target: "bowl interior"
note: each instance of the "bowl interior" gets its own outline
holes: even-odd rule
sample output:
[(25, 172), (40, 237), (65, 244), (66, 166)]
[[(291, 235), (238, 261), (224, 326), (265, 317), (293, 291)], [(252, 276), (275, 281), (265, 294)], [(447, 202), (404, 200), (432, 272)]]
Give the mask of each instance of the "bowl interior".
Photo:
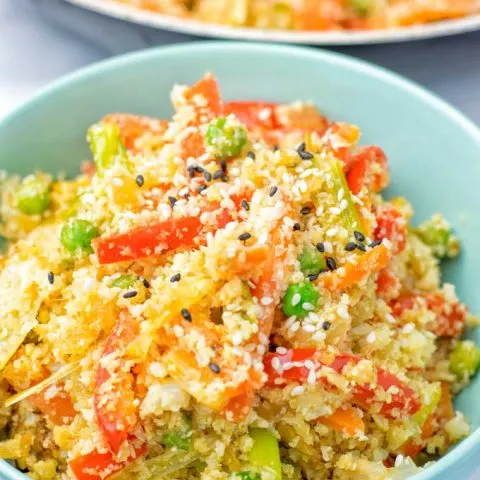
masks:
[[(35, 97), (0, 123), (0, 168), (25, 174), (37, 169), (75, 174), (82, 160), (89, 158), (85, 137), (86, 128), (108, 112), (124, 111), (169, 118), (172, 112), (168, 95), (174, 83), (192, 83), (207, 71), (212, 71), (218, 76), (224, 99), (257, 99), (288, 102), (300, 99), (314, 102), (329, 117), (358, 124), (362, 130), (364, 143), (380, 145), (387, 152), (392, 169), (392, 183), (387, 195), (403, 195), (411, 201), (416, 211), (415, 222), (441, 210), (451, 222), (464, 244), (461, 259), (445, 264), (445, 279), (456, 284), (461, 299), (467, 303), (473, 312), (480, 312), (480, 301), (475, 280), (480, 268), (480, 217), (477, 213), (480, 140), (480, 133), (471, 123), (447, 105), (421, 89), (388, 72), (336, 54), (288, 47), (234, 43), (212, 43), (191, 44), (142, 52), (101, 63), (62, 80)], [(435, 465), (417, 478), (446, 478), (454, 472), (459, 479), (475, 464), (475, 454), (480, 453), (480, 429)], [(480, 425), (480, 381), (478, 377), (457, 399), (457, 407), (469, 417), (473, 430)], [(14, 478), (4, 464), (0, 469), (7, 478)]]

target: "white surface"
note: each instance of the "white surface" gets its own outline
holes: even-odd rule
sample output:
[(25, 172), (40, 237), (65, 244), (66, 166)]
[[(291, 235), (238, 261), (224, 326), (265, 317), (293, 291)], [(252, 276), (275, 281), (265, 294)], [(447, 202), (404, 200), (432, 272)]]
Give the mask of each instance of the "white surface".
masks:
[[(90, 63), (112, 55), (150, 46), (182, 41), (192, 41), (192, 37), (137, 26), (88, 12), (66, 4), (59, 0), (0, 0), (0, 115), (5, 113), (43, 85), (60, 76)], [(476, 123), (480, 125), (480, 31), (455, 37), (393, 45), (383, 45), (364, 47), (348, 47), (334, 49), (384, 65), (421, 83), (442, 96), (473, 119)], [(480, 480), (480, 470), (473, 476), (470, 480)]]
[(323, 45), (341, 45), (398, 42), (457, 34), (476, 30), (480, 28), (480, 14), (466, 18), (441, 21), (430, 24), (384, 30), (358, 31), (295, 32), (249, 28), (235, 27), (211, 24), (190, 19), (177, 18), (167, 15), (143, 10), (124, 4), (108, 0), (65, 0), (71, 3), (101, 13), (142, 25), (194, 35), (235, 39)]

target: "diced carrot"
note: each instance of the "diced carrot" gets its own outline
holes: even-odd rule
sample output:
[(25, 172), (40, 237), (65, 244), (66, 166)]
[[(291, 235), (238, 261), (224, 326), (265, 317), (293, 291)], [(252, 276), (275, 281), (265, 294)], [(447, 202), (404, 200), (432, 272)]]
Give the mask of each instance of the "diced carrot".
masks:
[(56, 425), (62, 425), (70, 423), (76, 415), (77, 413), (74, 408), (70, 395), (61, 387), (57, 387), (58, 391), (53, 397), (46, 396), (44, 391), (29, 397), (30, 402), (40, 411), (47, 416), (50, 421)]
[(328, 416), (320, 417), (316, 420), (338, 432), (345, 432), (352, 436), (358, 435), (359, 433), (363, 434), (365, 431), (365, 425), (356, 408), (351, 407), (350, 407), (336, 409), (334, 413)]
[(387, 159), (383, 150), (376, 146), (361, 147), (354, 155), (352, 155), (347, 176), (347, 181), (353, 194), (358, 194), (364, 186), (369, 190), (376, 193), (384, 189), (388, 186), (390, 178), (388, 168)]
[(225, 103), (225, 115), (234, 114), (248, 129), (253, 130), (258, 129), (273, 130), (279, 128), (275, 112), (277, 105), (276, 103), (251, 101), (233, 101)]
[(341, 275), (338, 271), (334, 271), (323, 274), (320, 278), (323, 286), (329, 290), (342, 290), (354, 285), (361, 281), (373, 273), (377, 272), (386, 267), (391, 258), (392, 254), (391, 250), (383, 244), (381, 244), (358, 256), (358, 263), (346, 263), (343, 267), (344, 272)]
[(105, 116), (101, 122), (114, 124), (118, 126), (121, 137), (127, 149), (134, 149), (135, 147), (136, 140), (146, 134), (157, 136), (160, 136), (164, 134), (168, 127), (168, 123), (167, 121), (150, 117), (123, 113), (113, 113)]
[(245, 247), (238, 252), (233, 262), (233, 270), (240, 275), (249, 273), (266, 262), (269, 257), (269, 247), (265, 245), (255, 245), (250, 247)]
[(185, 99), (188, 105), (193, 108), (196, 114), (196, 124), (207, 123), (211, 120), (223, 114), (223, 104), (221, 99), (219, 87), (216, 79), (214, 75), (209, 73), (187, 90), (185, 94)]
[(252, 407), (254, 398), (254, 391), (251, 387), (244, 392), (238, 395), (231, 398), (225, 407), (222, 413), (228, 418), (232, 418), (233, 421), (238, 423), (244, 420), (248, 415)]
[(106, 442), (114, 453), (118, 453), (124, 442), (128, 441), (137, 423), (137, 407), (135, 403), (135, 377), (125, 365), (125, 352), (128, 346), (136, 337), (138, 333), (138, 322), (127, 311), (122, 311), (114, 328), (105, 343), (103, 354), (96, 374), (93, 401), (94, 409), (98, 423)]

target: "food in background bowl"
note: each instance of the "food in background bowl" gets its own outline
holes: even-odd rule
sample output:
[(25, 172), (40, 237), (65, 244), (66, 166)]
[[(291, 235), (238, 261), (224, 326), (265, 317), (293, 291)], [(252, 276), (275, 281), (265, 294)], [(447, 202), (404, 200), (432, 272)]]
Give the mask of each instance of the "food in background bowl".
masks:
[(460, 244), (441, 214), (415, 228), (408, 226), (413, 211), (406, 198), (382, 199), (381, 192), (389, 183), (387, 157), (378, 146), (359, 147), (360, 130), (352, 125), (329, 121), (313, 106), (301, 103), (284, 105), (262, 102), (222, 102), (214, 76), (208, 75), (191, 87), (174, 87), (172, 97), (176, 112), (171, 122), (126, 114), (110, 114), (87, 131), (94, 161), (83, 164), (83, 174), (72, 180), (55, 179), (45, 174), (3, 178), (1, 210), (4, 236), (10, 240), (0, 274), (3, 339), (1, 352), (3, 417), (10, 438), (0, 443), (0, 453), (36, 478), (115, 479), (186, 478), (252, 480), (319, 478), (401, 478), (418, 471), (410, 456), (421, 465), (469, 433), (466, 419), (452, 407), (452, 396), (467, 384), (479, 365), (480, 351), (472, 342), (459, 340), (470, 316), (451, 285), (440, 285), (439, 259), (457, 255)]
[(251, 0), (165, 0), (117, 0), (120, 2), (151, 11), (188, 18), (193, 18), (208, 22), (238, 26), (246, 26), (264, 29), (277, 29), (307, 31), (370, 29), (377, 29), (408, 26), (467, 16), (480, 12), (480, 6), (477, 0), (396, 0), (389, 2), (382, 0)]

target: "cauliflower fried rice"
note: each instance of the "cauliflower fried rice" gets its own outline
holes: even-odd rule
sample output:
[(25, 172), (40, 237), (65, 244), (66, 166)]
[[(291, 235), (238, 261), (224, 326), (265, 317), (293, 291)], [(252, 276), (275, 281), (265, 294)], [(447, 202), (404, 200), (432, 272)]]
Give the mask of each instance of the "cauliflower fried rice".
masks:
[(460, 337), (474, 319), (457, 297), (453, 285), (441, 284), (439, 262), (459, 253), (459, 242), (440, 213), (415, 228), (410, 225), (413, 210), (405, 198), (383, 199), (380, 192), (390, 183), (386, 154), (377, 146), (358, 146), (360, 131), (356, 126), (331, 121), (307, 103), (222, 102), (215, 78), (209, 73), (192, 87), (176, 86), (171, 94), (176, 113), (171, 122), (127, 114), (109, 114), (87, 131), (93, 160), (84, 162), (80, 176), (69, 180), (38, 172), (22, 179), (5, 175), (1, 185), (2, 235), (8, 240), (0, 270), (1, 331), (0, 354), (3, 439), (0, 443), (0, 455), (35, 479), (301, 480), (400, 479), (414, 474), (470, 432), (467, 420), (453, 408), (452, 397), (471, 380), (480, 362), (480, 349)]

